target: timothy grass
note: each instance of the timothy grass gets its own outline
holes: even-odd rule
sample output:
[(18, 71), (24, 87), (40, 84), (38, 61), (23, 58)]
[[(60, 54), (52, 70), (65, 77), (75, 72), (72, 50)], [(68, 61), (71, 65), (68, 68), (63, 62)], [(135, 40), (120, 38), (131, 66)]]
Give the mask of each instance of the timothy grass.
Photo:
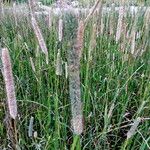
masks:
[[(58, 18), (52, 18), (52, 26), (49, 28), (44, 17), (38, 17), (38, 23), (47, 46), (48, 52), (49, 64), (46, 63), (45, 56), (39, 48), (37, 39), (33, 31), (30, 17), (23, 17), (17, 16), (17, 25), (13, 15), (5, 14), (0, 20), (0, 41), (1, 47), (7, 47), (10, 53), (15, 84), (16, 96), (18, 107), (18, 121), (17, 125), (18, 135), (18, 143), (21, 149), (38, 150), (67, 150), (65, 149), (77, 150), (84, 149), (82, 150), (92, 149), (96, 150), (123, 149), (124, 147), (129, 150), (147, 150), (150, 146), (149, 130), (150, 122), (149, 118), (150, 110), (150, 64), (149, 60), (150, 56), (150, 37), (149, 22), (145, 20), (142, 13), (139, 13), (136, 22), (136, 33), (140, 33), (140, 37), (135, 40), (135, 51), (144, 51), (136, 55), (130, 54), (130, 38), (124, 38), (125, 33), (121, 35), (121, 39), (116, 43), (115, 38), (117, 27), (118, 13), (112, 12), (113, 27), (110, 21), (110, 13), (103, 14), (102, 20), (104, 25), (103, 33), (93, 34), (93, 24), (99, 28), (101, 24), (97, 25), (96, 18), (91, 18), (85, 30), (84, 41), (80, 65), (81, 95), (83, 104), (84, 122), (84, 130), (81, 136), (73, 135), (70, 122), (71, 118), (71, 104), (69, 96), (69, 82), (65, 72), (65, 65), (67, 61), (68, 53), (68, 42), (67, 33), (71, 36), (74, 24), (70, 22), (70, 28), (64, 28), (62, 43), (59, 42), (58, 28)], [(0, 76), (0, 149), (7, 148), (7, 137), (4, 123), (5, 113), (5, 91), (3, 78), (1, 71)], [(63, 63), (63, 72), (61, 76), (56, 75), (56, 69), (57, 55), (59, 48), (60, 50)], [(135, 18), (128, 13), (124, 19), (126, 23), (127, 31), (131, 34), (133, 25), (135, 25)], [(135, 132), (130, 139), (127, 139), (127, 134), (134, 122), (139, 117), (143, 118)], [(29, 137), (28, 132), (31, 117), (34, 117), (33, 126), (33, 135)], [(92, 50), (91, 39), (95, 36), (94, 46)], [(113, 30), (113, 35), (109, 35), (110, 25)], [(124, 49), (121, 50), (123, 44)], [(89, 56), (89, 51), (91, 52)]]

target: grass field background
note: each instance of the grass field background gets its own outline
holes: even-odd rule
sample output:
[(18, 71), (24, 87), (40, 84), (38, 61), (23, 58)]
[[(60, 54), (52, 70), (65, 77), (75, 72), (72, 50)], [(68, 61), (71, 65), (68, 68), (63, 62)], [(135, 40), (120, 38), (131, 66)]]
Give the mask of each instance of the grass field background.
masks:
[[(65, 150), (69, 149), (74, 150), (101, 150), (121, 149), (134, 150), (146, 150), (150, 149), (150, 122), (149, 118), (150, 110), (150, 43), (150, 22), (144, 16), (145, 12), (138, 13), (137, 17), (127, 14), (124, 19), (127, 29), (130, 38), (124, 38), (125, 33), (121, 34), (121, 38), (118, 43), (115, 40), (117, 29), (118, 13), (114, 12), (105, 14), (102, 19), (93, 17), (88, 24), (85, 30), (83, 51), (81, 59), (80, 69), (81, 85), (81, 95), (83, 104), (84, 124), (84, 131), (77, 142), (77, 137), (72, 134), (70, 122), (71, 118), (71, 114), (69, 93), (68, 78), (66, 78), (65, 65), (67, 63), (68, 37), (72, 33), (71, 28), (64, 28), (63, 42), (60, 44), (58, 40), (58, 18), (52, 18), (52, 25), (49, 27), (44, 16), (37, 19), (48, 50), (49, 64), (46, 64), (45, 56), (40, 50), (39, 45), (32, 28), (30, 17), (23, 17), (6, 14), (0, 18), (0, 47), (7, 47), (10, 53), (14, 79), (19, 113), (17, 126), (19, 141), (19, 145), (22, 150)], [(5, 112), (6, 108), (5, 103), (6, 100), (5, 87), (2, 74), (0, 71), (0, 149), (7, 148), (7, 142), (6, 129), (4, 124)], [(63, 62), (63, 72), (62, 76), (55, 75), (58, 49), (61, 49), (61, 55)], [(142, 119), (135, 133), (131, 138), (127, 140), (127, 134), (134, 122), (139, 117)], [(135, 51), (143, 52), (136, 55), (131, 54), (130, 50), (132, 44), (132, 31), (134, 25), (136, 30)], [(33, 127), (35, 136), (29, 138), (28, 133), (29, 121), (31, 117), (34, 117)], [(97, 29), (101, 31), (95, 34), (93, 39), (93, 26), (97, 22)], [(91, 47), (92, 39), (97, 44)], [(101, 24), (98, 24), (99, 20), (101, 20)], [(102, 21), (104, 26), (102, 31)], [(91, 51), (90, 56), (88, 51)], [(112, 34), (109, 33), (111, 29)]]
[[(139, 5), (137, 6), (145, 5), (150, 6), (150, 1), (148, 0), (103, 0), (103, 3), (108, 5), (112, 5), (110, 4), (114, 3), (119, 5), (120, 2), (122, 2), (128, 5)], [(95, 0), (78, 0), (79, 3), (83, 4), (83, 6), (86, 5), (84, 6), (89, 5), (90, 5), (94, 4)], [(58, 0), (38, 0), (41, 2), (45, 4), (51, 4), (56, 2)], [(27, 2), (27, 0), (16, 0), (16, 2), (22, 3)]]

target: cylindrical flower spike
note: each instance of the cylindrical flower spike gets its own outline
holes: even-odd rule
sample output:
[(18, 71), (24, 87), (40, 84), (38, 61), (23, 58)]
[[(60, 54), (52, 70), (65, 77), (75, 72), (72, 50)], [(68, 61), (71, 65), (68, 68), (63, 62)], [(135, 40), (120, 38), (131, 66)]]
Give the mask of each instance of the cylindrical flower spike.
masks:
[(127, 139), (130, 139), (135, 133), (137, 129), (139, 124), (140, 124), (141, 120), (141, 118), (139, 116), (134, 122), (132, 126), (128, 132), (127, 135)]
[(60, 75), (61, 77), (62, 74), (62, 70), (63, 72), (62, 67), (62, 60), (60, 50), (58, 50), (56, 64), (56, 75)]
[(33, 128), (34, 118), (35, 117), (31, 116), (29, 123), (28, 136), (31, 138), (33, 135)]
[(43, 37), (40, 29), (35, 18), (32, 16), (31, 19), (32, 26), (37, 39), (40, 47), (43, 52), (46, 56), (46, 62), (48, 65), (48, 51), (46, 45), (46, 44)]
[(83, 132), (83, 114), (82, 107), (80, 83), (80, 63), (81, 51), (83, 44), (83, 43), (84, 25), (83, 21), (79, 21), (78, 23), (78, 20), (75, 15), (68, 13), (69, 14), (65, 15), (66, 19), (66, 25), (65, 23), (64, 34), (67, 36), (65, 37), (68, 41), (68, 66), (69, 84), (69, 92), (71, 103), (72, 120), (71, 121), (73, 133), (79, 135)]
[(2, 58), (3, 70), (3, 74), (5, 83), (7, 98), (8, 108), (11, 119), (12, 117), (15, 120), (17, 116), (17, 105), (15, 91), (14, 83), (13, 78), (12, 69), (11, 62), (8, 49), (7, 48), (3, 48), (2, 51)]
[(136, 38), (135, 40), (136, 36), (136, 33), (135, 28), (133, 28), (131, 36), (131, 53), (134, 57), (135, 51), (135, 45), (136, 43), (135, 42)]
[(58, 34), (59, 38), (59, 42), (63, 41), (62, 40), (63, 34), (63, 20), (61, 19), (59, 19), (59, 28), (58, 32), (59, 36)]
[(68, 77), (68, 65), (66, 61), (65, 63), (65, 74), (66, 80)]
[(124, 6), (121, 6), (119, 10), (119, 16), (117, 28), (116, 35), (116, 42), (118, 42), (120, 40), (121, 36), (122, 29), (122, 25), (124, 14)]

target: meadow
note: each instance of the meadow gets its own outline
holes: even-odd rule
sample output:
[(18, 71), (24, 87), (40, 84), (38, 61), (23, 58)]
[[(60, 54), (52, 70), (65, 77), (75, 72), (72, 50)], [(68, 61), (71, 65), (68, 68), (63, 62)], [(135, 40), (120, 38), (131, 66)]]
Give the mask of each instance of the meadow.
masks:
[[(0, 150), (10, 149), (25, 150), (115, 150), (146, 150), (150, 149), (150, 72), (150, 11), (149, 7), (140, 7), (136, 13), (131, 13), (130, 6), (120, 4), (116, 11), (112, 5), (109, 11), (102, 11), (105, 6), (101, 3), (91, 15), (86, 14), (72, 15), (72, 13), (66, 12), (58, 16), (53, 14), (50, 15), (34, 13), (17, 13), (16, 9), (12, 9), (12, 13), (1, 9), (0, 16), (0, 58), (4, 49), (8, 49), (10, 55), (18, 112), (13, 125), (8, 125), (8, 121), (6, 117), (9, 112), (7, 102), (8, 93), (6, 92), (4, 64), (4, 61), (0, 59), (0, 145)], [(76, 122), (73, 122), (73, 118), (78, 112), (81, 117), (82, 123), (81, 131), (75, 133)], [(12, 148), (13, 138), (9, 134), (14, 132), (17, 137), (16, 148)], [(78, 99), (74, 110), (73, 97)], [(21, 7), (22, 11), (27, 9)], [(13, 130), (14, 125), (15, 131), (8, 131)], [(30, 8), (30, 12), (34, 10)], [(86, 22), (87, 21), (85, 25), (81, 24)]]

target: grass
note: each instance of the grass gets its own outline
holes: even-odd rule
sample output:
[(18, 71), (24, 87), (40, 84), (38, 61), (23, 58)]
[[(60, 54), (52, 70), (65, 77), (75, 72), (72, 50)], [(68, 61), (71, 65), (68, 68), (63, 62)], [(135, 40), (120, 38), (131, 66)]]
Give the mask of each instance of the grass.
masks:
[[(131, 0), (125, 0), (127, 1), (123, 1), (127, 4), (139, 6), (141, 5), (145, 5), (149, 6), (150, 4), (149, 0), (133, 0), (135, 1)], [(117, 4), (118, 6), (120, 2), (120, 0), (103, 0), (103, 2), (107, 5), (111, 5), (113, 3)], [(91, 5), (96, 1), (92, 0), (79, 0), (80, 4), (81, 2), (83, 6), (89, 5), (90, 4)], [(46, 4), (50, 4), (55, 2), (55, 0), (41, 0), (42, 3)], [(22, 2), (24, 0), (17, 0)]]
[[(125, 4), (130, 5), (140, 6), (143, 5), (150, 6), (150, 1), (148, 0), (133, 0), (135, 1), (131, 0), (125, 0), (127, 1), (121, 0), (125, 2)], [(91, 6), (93, 5), (95, 1), (93, 0), (77, 0), (79, 1), (81, 5), (85, 6), (89, 5)], [(112, 3), (116, 3), (114, 4), (119, 5), (121, 1), (119, 0), (103, 0), (103, 3), (107, 5), (108, 6), (112, 4)], [(56, 2), (56, 0), (40, 0), (40, 2), (42, 2), (44, 4), (50, 5)], [(15, 2), (20, 3), (26, 3), (29, 1), (25, 0), (18, 0)], [(4, 1), (7, 2), (6, 0)]]
[[(69, 95), (69, 82), (65, 75), (65, 68), (63, 64), (63, 75), (58, 77), (55, 73), (55, 66), (57, 58), (58, 47), (59, 49), (57, 18), (53, 18), (53, 24), (50, 29), (43, 17), (39, 18), (38, 22), (47, 46), (49, 54), (49, 64), (46, 64), (45, 56), (40, 49), (29, 19), (25, 17), (17, 18), (17, 24), (15, 23), (14, 16), (5, 14), (6, 16), (0, 20), (0, 39), (1, 47), (8, 47), (11, 56), (19, 114), (17, 127), (18, 131), (19, 145), (21, 149), (38, 150), (64, 150), (68, 149), (75, 150), (81, 150), (92, 149), (97, 150), (102, 149), (106, 150), (113, 149), (123, 149), (124, 147), (129, 150), (147, 150), (150, 146), (149, 130), (150, 120), (144, 118), (149, 118), (150, 110), (150, 77), (149, 56), (150, 58), (149, 28), (145, 28), (144, 18), (140, 12), (136, 26), (136, 31), (141, 31), (141, 37), (136, 40), (136, 49), (143, 49), (146, 51), (140, 56), (134, 57), (128, 52), (123, 53), (120, 49), (120, 42), (116, 44), (114, 35), (109, 35), (109, 29), (110, 25), (109, 21), (110, 15), (106, 14), (103, 19), (105, 26), (103, 32), (96, 37), (96, 46), (92, 51), (92, 61), (89, 57), (90, 40), (92, 35), (92, 26), (96, 19), (91, 19), (85, 30), (84, 45), (80, 68), (81, 86), (81, 95), (83, 104), (84, 122), (84, 131), (81, 136), (73, 135), (70, 122), (71, 118), (71, 109)], [(2, 73), (0, 73), (0, 148), (1, 150), (7, 147), (7, 140), (6, 130), (3, 122), (5, 117), (5, 91)], [(69, 27), (64, 27), (64, 35), (61, 47), (61, 55), (64, 62), (67, 62), (68, 41), (74, 24), (71, 22)], [(126, 139), (127, 133), (130, 129), (132, 124), (139, 116), (143, 119), (135, 133), (129, 140)], [(28, 138), (28, 129), (31, 116), (34, 116), (33, 128), (34, 132), (34, 136)], [(126, 20), (128, 29), (130, 29), (134, 23), (134, 19), (128, 14)], [(114, 12), (114, 24), (113, 29), (116, 34), (118, 15)], [(126, 50), (130, 50), (130, 45), (128, 39), (124, 42)], [(130, 55), (127, 60), (124, 58)], [(32, 58), (32, 64), (30, 58)], [(35, 69), (33, 69), (33, 64)]]

